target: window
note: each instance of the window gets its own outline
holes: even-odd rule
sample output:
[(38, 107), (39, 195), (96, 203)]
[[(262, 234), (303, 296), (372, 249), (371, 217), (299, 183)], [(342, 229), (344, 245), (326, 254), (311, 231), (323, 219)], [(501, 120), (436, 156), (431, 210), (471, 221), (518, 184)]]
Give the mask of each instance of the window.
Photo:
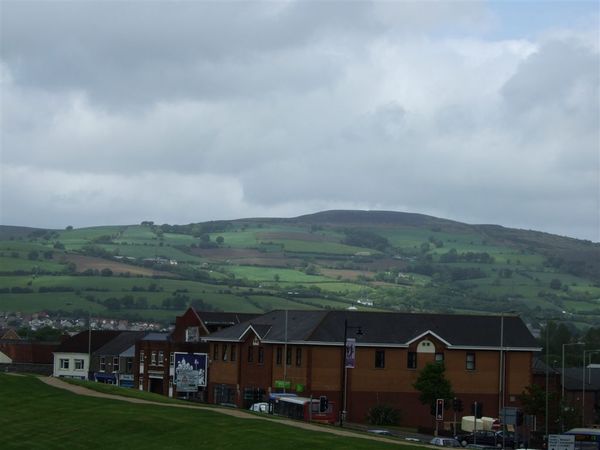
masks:
[(171, 352), (170, 355), (170, 367), (174, 367), (175, 356), (173, 352)]
[(291, 365), (292, 353), (291, 349), (289, 348), (288, 347), (286, 354), (286, 365)]
[(159, 366), (163, 366), (164, 362), (164, 353), (163, 351), (159, 351), (158, 354), (158, 360), (157, 362)]
[(300, 367), (302, 364), (302, 350), (301, 348), (297, 348), (296, 351), (296, 366)]
[(276, 352), (276, 363), (277, 365), (281, 365), (282, 363), (282, 357), (283, 351), (281, 347), (277, 347)]
[(156, 351), (152, 351), (151, 354), (151, 360), (150, 364), (152, 365), (156, 365), (157, 353)]
[(186, 336), (185, 337), (186, 342), (199, 342), (199, 327), (195, 326), (197, 327), (188, 327), (185, 332)]
[(228, 345), (226, 344), (224, 344), (222, 348), (222, 359), (223, 361), (227, 361), (228, 359)]
[(469, 370), (475, 370), (476, 368), (476, 366), (475, 353), (467, 353), (466, 356), (466, 369)]
[(416, 369), (417, 367), (417, 353), (415, 352), (408, 352), (407, 361), (407, 368), (412, 369)]
[(232, 362), (236, 361), (236, 345), (234, 344), (231, 345), (230, 355), (230, 359)]
[(70, 369), (69, 368), (69, 359), (60, 359), (60, 368), (66, 370)]
[(113, 360), (113, 372), (118, 372), (119, 370), (119, 359), (118, 357), (114, 357)]
[(101, 357), (100, 360), (100, 371), (105, 371), (106, 369), (106, 361), (104, 357)]
[(126, 361), (126, 369), (128, 373), (130, 373), (132, 372), (133, 362), (133, 358), (127, 358)]
[(254, 361), (254, 353), (253, 351), (254, 349), (251, 345), (248, 349), (248, 362), (251, 363)]
[(142, 351), (144, 350), (140, 351), (140, 363), (144, 364), (145, 358), (144, 351)]
[(259, 348), (258, 346), (258, 363), (260, 364), (264, 364), (264, 347), (260, 346)]
[(213, 351), (213, 360), (217, 361), (219, 358), (219, 348), (218, 344), (214, 344)]
[(435, 362), (442, 363), (444, 362), (444, 353), (436, 353), (435, 356)]
[(383, 350), (376, 350), (375, 353), (375, 367), (378, 368), (385, 368), (385, 351)]
[(84, 360), (82, 359), (76, 359), (74, 360), (75, 370), (84, 370)]

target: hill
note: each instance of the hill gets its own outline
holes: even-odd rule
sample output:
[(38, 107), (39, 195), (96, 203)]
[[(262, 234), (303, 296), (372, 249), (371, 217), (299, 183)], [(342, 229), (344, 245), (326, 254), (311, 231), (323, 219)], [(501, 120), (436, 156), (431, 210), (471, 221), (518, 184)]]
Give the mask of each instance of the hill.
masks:
[(471, 225), (424, 215), (384, 211), (326, 211), (292, 218), (256, 218), (174, 225), (145, 221), (138, 225), (58, 230), (29, 229), (22, 227), (0, 227), (0, 311), (29, 314), (41, 311), (61, 316), (87, 316), (88, 312), (106, 317), (170, 321), (190, 303), (200, 309), (263, 313), (272, 309), (341, 308), (449, 312), (488, 312), (517, 311), (533, 325), (543, 319), (561, 316), (580, 328), (600, 324), (600, 244), (529, 230), (518, 230), (495, 225)]

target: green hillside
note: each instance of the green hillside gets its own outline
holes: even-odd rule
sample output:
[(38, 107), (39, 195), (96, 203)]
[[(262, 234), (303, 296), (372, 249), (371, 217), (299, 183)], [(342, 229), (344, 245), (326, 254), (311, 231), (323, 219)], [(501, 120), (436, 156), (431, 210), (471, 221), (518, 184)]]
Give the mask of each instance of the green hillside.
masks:
[[(2, 448), (7, 450), (26, 449), (125, 449), (129, 450), (207, 448), (279, 449), (286, 448), (335, 449), (384, 449), (398, 446), (366, 439), (345, 437), (322, 432), (308, 431), (271, 421), (250, 418), (235, 418), (220, 413), (193, 408), (183, 409), (166, 406), (126, 403), (122, 401), (81, 396), (48, 386), (33, 377), (0, 374), (0, 425), (2, 429)], [(420, 447), (408, 446), (407, 450)]]
[(348, 308), (404, 311), (459, 312), (490, 312), (515, 311), (531, 322), (560, 316), (580, 327), (600, 325), (600, 244), (533, 231), (511, 229), (493, 225), (470, 225), (423, 215), (381, 211), (328, 211), (295, 218), (246, 219), (178, 225), (143, 223), (138, 225), (58, 230), (44, 230), (20, 227), (0, 227), (0, 311), (45, 312), (66, 315), (87, 315), (88, 311), (107, 317), (170, 320), (191, 304), (200, 309), (262, 313), (271, 309)]

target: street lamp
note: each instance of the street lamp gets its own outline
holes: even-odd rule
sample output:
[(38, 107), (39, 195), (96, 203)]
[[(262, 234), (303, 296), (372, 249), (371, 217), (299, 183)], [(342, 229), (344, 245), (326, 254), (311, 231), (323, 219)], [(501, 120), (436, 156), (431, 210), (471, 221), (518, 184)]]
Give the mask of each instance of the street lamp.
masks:
[(349, 326), (346, 318), (344, 321), (344, 336), (343, 345), (344, 349), (343, 354), (344, 354), (343, 361), (343, 397), (342, 410), (340, 418), (340, 427), (343, 427), (344, 420), (347, 413), (346, 409), (347, 397), (347, 369), (348, 345), (347, 341), (348, 339), (347, 334), (349, 329), (353, 329), (357, 330), (355, 334), (359, 336), (363, 335), (361, 326)]
[[(562, 344), (562, 359), (561, 382), (561, 402), (565, 403), (564, 402), (565, 385), (564, 383), (565, 361), (565, 347), (571, 345), (585, 345), (585, 343), (581, 342), (576, 342), (574, 343), (570, 343)], [(564, 431), (564, 418), (562, 412), (561, 414), (561, 431), (565, 432)]]

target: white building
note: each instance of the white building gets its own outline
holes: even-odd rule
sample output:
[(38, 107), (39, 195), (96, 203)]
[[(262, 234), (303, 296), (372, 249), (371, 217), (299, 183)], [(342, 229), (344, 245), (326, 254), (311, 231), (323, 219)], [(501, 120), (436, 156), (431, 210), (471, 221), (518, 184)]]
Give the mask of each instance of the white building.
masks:
[(90, 354), (121, 334), (119, 331), (104, 331), (92, 330), (91, 334), (87, 331), (81, 332), (71, 337), (62, 343), (53, 353), (54, 357), (53, 376), (82, 379), (89, 379), (90, 365)]

